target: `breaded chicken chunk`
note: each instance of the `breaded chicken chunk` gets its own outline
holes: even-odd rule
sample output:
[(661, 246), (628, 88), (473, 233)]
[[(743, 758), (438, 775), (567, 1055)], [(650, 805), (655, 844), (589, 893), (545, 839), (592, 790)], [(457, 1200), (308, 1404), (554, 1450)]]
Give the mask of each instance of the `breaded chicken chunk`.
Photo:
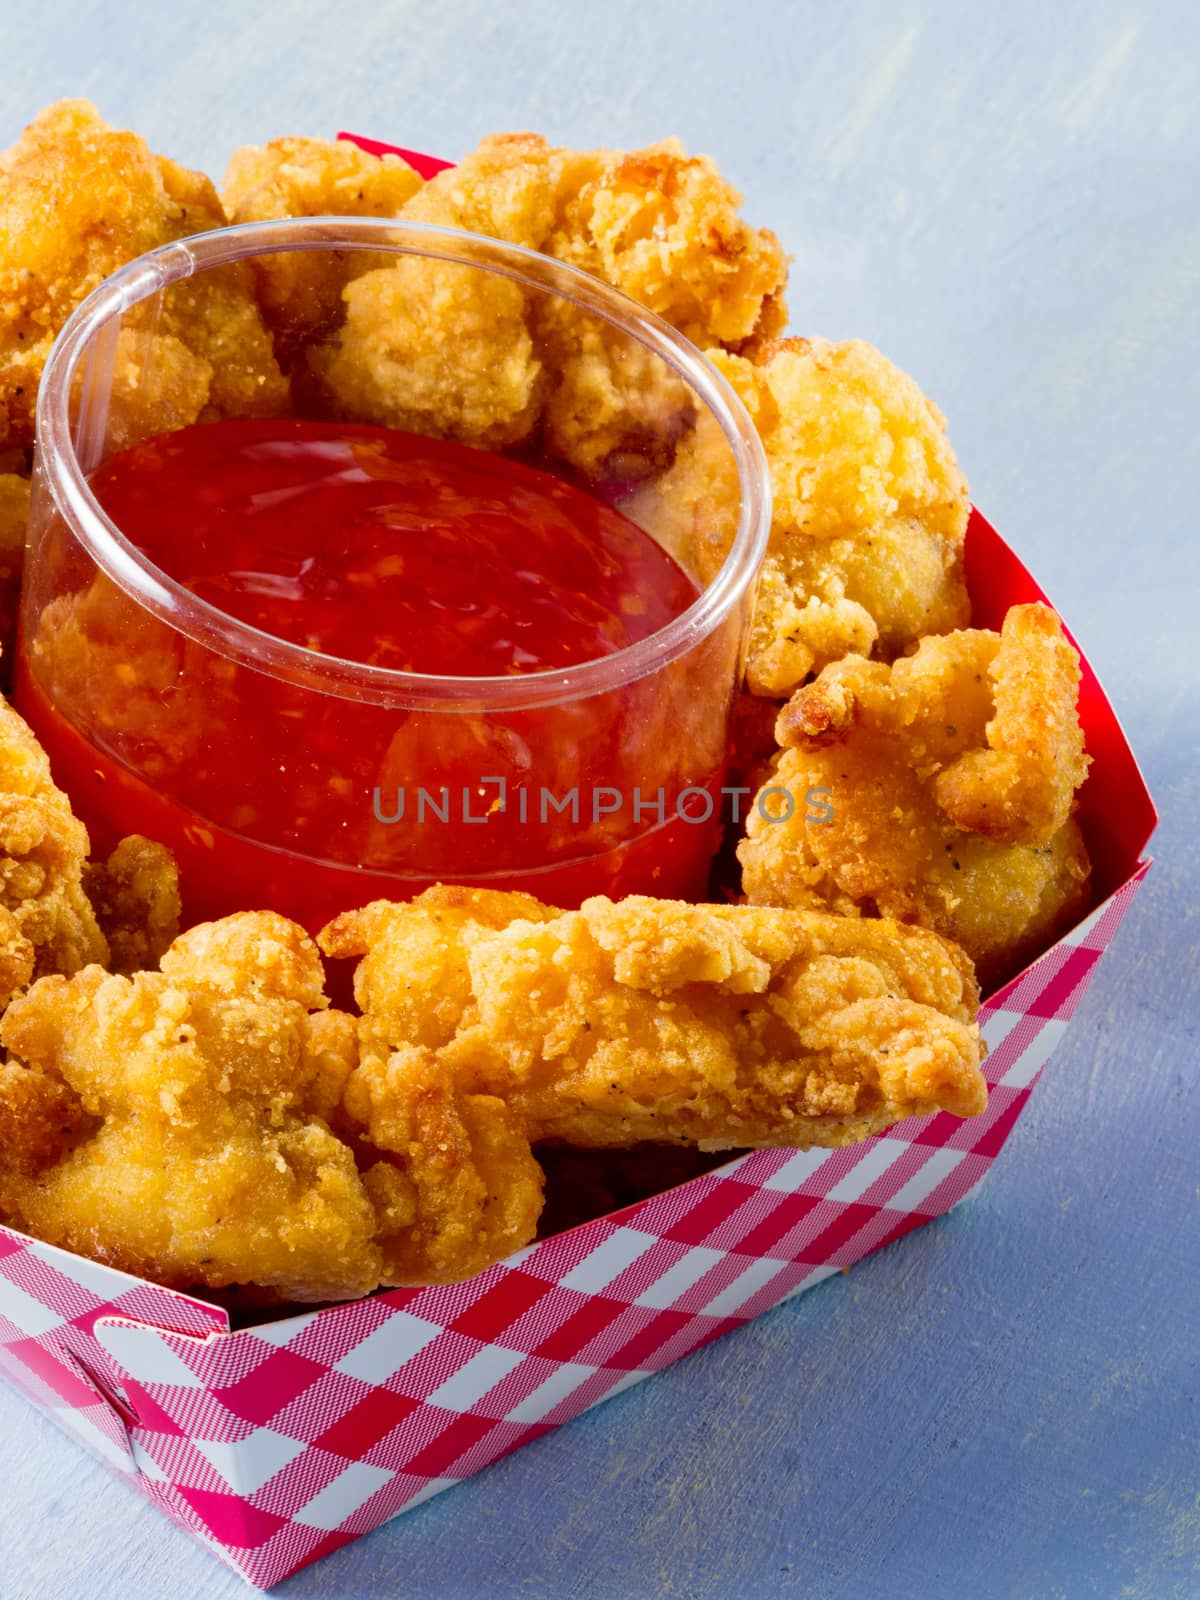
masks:
[[(55, 337), (77, 305), (108, 275), (146, 250), (227, 223), (215, 190), (206, 177), (153, 154), (140, 136), (111, 128), (88, 101), (71, 99), (46, 108), (0, 158), (0, 449), (32, 444), (36, 396), (42, 369)], [(166, 292), (157, 316), (152, 307), (128, 319), (180, 343), (209, 370), (203, 392), (193, 394), (193, 419), (273, 414), (286, 402), (286, 391), (256, 302), (249, 267), (237, 264), (199, 274)], [(169, 346), (162, 358), (168, 364), (176, 352)]]
[[(819, 668), (851, 652), (891, 659), (926, 634), (947, 632), (969, 621), (969, 603), (962, 572), (962, 551), (969, 510), (967, 484), (958, 468), (940, 412), (908, 376), (864, 342), (790, 339), (767, 345), (753, 362), (713, 349), (708, 354), (747, 405), (765, 447), (773, 488), (773, 531), (759, 582), (747, 667), (748, 687), (761, 696), (783, 698)], [(727, 446), (712, 420), (704, 417), (678, 451), (673, 469), (626, 507), (635, 519), (655, 528), (685, 566), (708, 583), (718, 571), (732, 543), (739, 504), (736, 478)]]
[[(329, 407), (339, 415), (439, 436), (482, 447), (499, 449), (530, 436), (544, 401), (546, 376), (532, 339), (532, 298), (514, 282), (479, 269), (417, 257), (397, 257), (348, 286), (345, 325), (327, 348), (314, 350), (309, 361)], [(427, 182), (402, 209), (405, 220), (439, 223), (534, 248), (553, 223), (556, 168), (543, 140), (522, 141), (488, 140), (458, 166)]]
[[(142, 325), (121, 327), (113, 346), (111, 371), (104, 372), (101, 402), (104, 406), (104, 448), (109, 455), (154, 436), (185, 427), (203, 417), (206, 421), (215, 368), (180, 338), (157, 329), (151, 317)], [(84, 394), (83, 372), (75, 386), (77, 396)]]
[(786, 256), (771, 230), (750, 228), (738, 213), (742, 198), (707, 156), (689, 157), (678, 140), (670, 138), (635, 152), (593, 151), (570, 161), (555, 226), (542, 249), (607, 281), (679, 329), (692, 343), (736, 349), (779, 332), (786, 319), (782, 298), (786, 279)]
[(474, 268), (417, 257), (405, 257), (354, 278), (345, 288), (345, 322), (331, 344), (310, 351), (309, 368), (334, 415), (495, 449), (521, 442), (531, 434), (543, 396), (543, 373), (528, 326), (526, 295), (514, 282)]
[[(226, 171), (221, 197), (230, 221), (236, 224), (293, 217), (338, 216), (394, 217), (421, 186), (421, 178), (398, 155), (371, 156), (349, 141), (294, 137), (277, 139), (262, 147), (244, 147), (235, 152)], [(371, 252), (307, 251), (265, 255), (252, 260), (260, 306), (275, 339), (276, 352), (285, 369), (290, 368), (305, 343), (330, 331), (342, 316), (341, 296), (347, 282), (381, 260)]]
[(388, 1285), (454, 1281), (475, 1275), (533, 1239), (542, 1205), (543, 1176), (518, 1118), (500, 1099), (485, 1093), (463, 1092), (449, 1064), (420, 1047), (375, 1048), (365, 1040), (358, 1067), (346, 1084), (342, 1128), (362, 1166), (362, 1183), (375, 1212), (378, 1243), (382, 1258), (381, 1281)]
[[(387, 290), (373, 273), (353, 284), (345, 327), (336, 348), (318, 364), (336, 404), (377, 421), (415, 425), (469, 442), (493, 445), (520, 442), (541, 418), (549, 448), (579, 469), (596, 475), (612, 457), (627, 462), (672, 449), (694, 420), (687, 390), (665, 364), (594, 315), (478, 271), (413, 260), (383, 270), (397, 280)], [(491, 136), (457, 166), (435, 176), (402, 208), (404, 218), (464, 228), (544, 253), (605, 279), (702, 344), (741, 348), (780, 330), (787, 263), (775, 235), (748, 227), (737, 213), (741, 198), (706, 157), (689, 158), (675, 139), (635, 152), (569, 151), (531, 134)], [(492, 361), (485, 360), (485, 332), (490, 326)]]
[(749, 228), (737, 211), (742, 199), (707, 156), (690, 157), (673, 137), (635, 152), (595, 150), (579, 152), (552, 146), (535, 133), (490, 135), (457, 165), (434, 176), (405, 208), (405, 216), (487, 234), (550, 255), (603, 279), (672, 324), (695, 343), (733, 348), (779, 331), (783, 324), (782, 295), (786, 280), (786, 258), (773, 232)]
[(35, 948), (8, 907), (0, 906), (0, 1013), (14, 995), (23, 989), (32, 981), (36, 956)]
[[(688, 157), (676, 139), (633, 152), (592, 151), (568, 158), (560, 185), (558, 216), (549, 238), (537, 247), (606, 281), (665, 319), (700, 347), (746, 348), (778, 332), (787, 320), (783, 297), (787, 261), (773, 232), (751, 229), (738, 214), (741, 198), (707, 157)], [(564, 304), (545, 303), (537, 320), (553, 374), (544, 421), (549, 448), (576, 468), (597, 477), (610, 463), (617, 476), (662, 469), (693, 420), (694, 404), (686, 387), (662, 361), (649, 355), (640, 344)]]
[(941, 810), (962, 828), (1007, 843), (1041, 844), (1057, 834), (1070, 816), (1076, 794), (1090, 767), (1077, 708), (1081, 675), (1079, 655), (1067, 639), (1058, 616), (1044, 604), (1011, 607), (996, 642), (993, 634), (983, 650), (995, 649), (987, 670), (993, 711), (985, 727), (983, 747), (966, 750), (936, 775), (934, 794)]
[(124, 978), (91, 965), (71, 979), (45, 978), (8, 1007), (0, 1032), (10, 1057), (0, 1076), (0, 1216), (35, 1236), (170, 1286), (254, 1284), (278, 1300), (317, 1302), (362, 1295), (382, 1283), (440, 1281), (471, 1275), (533, 1237), (541, 1201), (541, 1175), (515, 1117), (499, 1101), (459, 1091), (445, 1066), (418, 1049), (359, 1057), (354, 1019), (327, 1008), (319, 954), (302, 930), (275, 914), (260, 911), (197, 926), (175, 941), (156, 970)]
[(181, 911), (178, 866), (168, 847), (137, 834), (122, 839), (105, 861), (88, 864), (84, 877), (85, 888), (109, 945), (108, 970), (127, 975), (156, 965), (178, 935)]
[(650, 1139), (716, 1149), (756, 1145), (839, 1146), (879, 1131), (902, 1118), (942, 1109), (970, 1117), (986, 1104), (973, 972), (962, 951), (938, 936), (888, 923), (743, 907), (696, 905), (638, 897), (587, 900), (580, 911), (559, 912), (519, 895), (437, 886), (407, 905), (379, 902), (337, 918), (320, 936), (332, 956), (363, 956), (355, 980), (363, 1040), (435, 1052), (464, 1090), (498, 1095), (520, 1115), (533, 1138), (558, 1138), (578, 1146), (626, 1146)]
[(8, 704), (0, 699), (0, 900), (33, 950), (33, 973), (73, 973), (88, 963), (108, 960), (108, 947), (84, 888), (83, 877), (89, 846), (87, 831), (73, 813), (67, 797), (52, 781), (48, 759), (26, 724)]
[(105, 863), (88, 864), (89, 835), (72, 810), (68, 797), (53, 782), (48, 759), (28, 725), (0, 698), (0, 1011), (14, 992), (46, 973), (71, 975), (91, 962), (126, 970), (160, 954), (177, 931), (179, 914), (177, 868), (169, 849), (135, 835), (121, 841)]
[[(744, 889), (753, 904), (827, 908), (845, 915), (881, 915), (928, 926), (959, 942), (977, 963), (982, 981), (990, 988), (1051, 941), (1077, 918), (1085, 904), (1090, 861), (1071, 808), (1088, 766), (1076, 707), (1080, 663), (1051, 608), (1036, 604), (1012, 607), (1000, 632), (965, 630), (923, 640), (915, 652), (890, 666), (853, 655), (828, 667), (785, 706), (776, 726), (783, 753), (749, 815), (747, 837), (739, 847)], [(804, 796), (819, 788), (825, 804), (810, 810)]]

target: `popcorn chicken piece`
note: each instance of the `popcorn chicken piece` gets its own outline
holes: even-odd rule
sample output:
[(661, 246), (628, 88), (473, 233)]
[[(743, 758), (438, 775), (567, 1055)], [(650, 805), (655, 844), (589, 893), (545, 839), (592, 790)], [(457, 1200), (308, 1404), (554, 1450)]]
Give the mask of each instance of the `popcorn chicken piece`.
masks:
[[(152, 153), (140, 136), (112, 129), (88, 101), (71, 99), (46, 108), (0, 158), (0, 449), (32, 445), (37, 387), (52, 343), (74, 309), (108, 275), (146, 250), (226, 223), (226, 218), (209, 179)], [(286, 403), (286, 390), (256, 303), (249, 267), (236, 263), (182, 282), (163, 294), (161, 305), (141, 312), (145, 327), (157, 318), (153, 331), (178, 340), (212, 371), (199, 419), (274, 413)]]
[(742, 198), (707, 156), (688, 157), (680, 141), (670, 138), (635, 152), (591, 151), (565, 161), (557, 215), (550, 237), (538, 247), (607, 281), (667, 321), (698, 345), (736, 349), (779, 332), (786, 319), (782, 296), (786, 280), (786, 258), (775, 234), (748, 226), (738, 213)]
[[(931, 927), (964, 946), (990, 988), (1076, 920), (1085, 903), (1090, 864), (1071, 806), (1088, 766), (1075, 704), (1079, 678), (1078, 659), (1048, 606), (1012, 607), (1000, 633), (969, 629), (922, 640), (915, 653), (889, 666), (854, 655), (827, 667), (783, 708), (775, 730), (784, 749), (762, 793), (749, 814), (747, 837), (738, 848), (745, 892), (754, 904), (823, 907), (845, 915), (886, 916)], [(826, 794), (833, 817), (809, 823), (804, 798), (814, 787)]]
[(543, 393), (542, 367), (526, 324), (526, 294), (510, 280), (454, 264), (409, 256), (355, 278), (345, 289), (346, 319), (332, 346), (311, 352), (311, 369), (330, 397), (329, 409), (340, 417), (402, 429), (484, 448), (498, 448), (523, 441), (532, 431)]
[[(328, 215), (394, 218), (420, 188), (422, 180), (398, 155), (370, 156), (350, 141), (292, 137), (237, 150), (228, 165), (222, 190), (222, 201), (232, 223)], [(387, 261), (376, 252), (308, 251), (263, 255), (252, 260), (259, 303), (274, 337), (276, 352), (286, 370), (292, 366), (305, 344), (330, 332), (342, 319), (341, 293), (352, 278)]]
[(433, 1050), (465, 1091), (496, 1095), (519, 1114), (533, 1138), (559, 1138), (577, 1146), (626, 1146), (650, 1139), (716, 1149), (753, 1145), (840, 1146), (937, 1107), (968, 1117), (985, 1105), (973, 970), (961, 950), (935, 935), (885, 922), (743, 907), (696, 905), (634, 897), (615, 903), (597, 896), (576, 912), (558, 912), (523, 896), (438, 886), (406, 906), (380, 902), (335, 919), (319, 937), (327, 954), (363, 957), (356, 978), (363, 1039), (380, 1048)]
[[(409, 259), (384, 270), (398, 280), (393, 288), (350, 286), (346, 324), (335, 350), (316, 364), (337, 409), (462, 440), (494, 447), (523, 442), (541, 419), (550, 451), (587, 474), (660, 468), (695, 419), (688, 390), (667, 365), (590, 313), (471, 269)], [(675, 139), (635, 152), (569, 151), (529, 133), (491, 136), (457, 166), (434, 176), (404, 206), (402, 216), (481, 233), (567, 261), (621, 289), (701, 343), (747, 347), (783, 326), (786, 260), (774, 234), (749, 228), (738, 215), (739, 196), (706, 157), (689, 158)]]
[[(765, 345), (754, 362), (715, 349), (707, 352), (743, 400), (762, 438), (772, 478), (773, 522), (750, 635), (747, 681), (753, 693), (781, 699), (823, 666), (849, 653), (893, 658), (925, 635), (961, 627), (970, 619), (961, 553), (969, 511), (966, 482), (959, 472), (940, 412), (908, 377), (862, 341), (785, 340)], [(636, 520), (649, 519), (683, 565), (709, 583), (723, 564), (733, 540), (739, 506), (738, 485), (727, 446), (712, 419), (701, 417), (693, 434), (680, 447), (673, 469), (626, 508)]]
[(109, 946), (108, 968), (125, 976), (155, 966), (178, 935), (181, 910), (178, 867), (172, 852), (162, 844), (139, 835), (131, 835), (122, 840), (103, 863), (91, 863), (85, 870), (85, 887)]
[[(214, 373), (211, 363), (174, 335), (153, 331), (153, 316), (142, 318), (133, 317), (144, 326), (122, 326), (117, 335), (107, 387), (108, 404), (104, 419), (104, 455), (108, 456), (160, 434), (188, 426), (209, 413)], [(77, 373), (76, 397), (83, 396), (83, 369)]]
[(272, 912), (245, 913), (191, 929), (163, 954), (160, 970), (122, 978), (92, 964), (72, 978), (46, 977), (11, 1004), (0, 1026), (0, 1040), (13, 1055), (0, 1072), (0, 1216), (36, 1236), (127, 1271), (180, 1287), (253, 1285), (276, 1300), (317, 1302), (363, 1295), (382, 1283), (443, 1281), (472, 1274), (533, 1237), (541, 1201), (541, 1175), (515, 1117), (494, 1099), (460, 1092), (447, 1068), (415, 1051), (359, 1056), (354, 1019), (328, 1008), (319, 953), (300, 928)]
[(72, 973), (90, 962), (107, 960), (109, 951), (84, 888), (83, 877), (89, 845), (86, 829), (74, 815), (66, 795), (53, 784), (48, 759), (26, 724), (7, 703), (0, 700), (0, 905), (8, 911), (34, 952), (34, 974)]

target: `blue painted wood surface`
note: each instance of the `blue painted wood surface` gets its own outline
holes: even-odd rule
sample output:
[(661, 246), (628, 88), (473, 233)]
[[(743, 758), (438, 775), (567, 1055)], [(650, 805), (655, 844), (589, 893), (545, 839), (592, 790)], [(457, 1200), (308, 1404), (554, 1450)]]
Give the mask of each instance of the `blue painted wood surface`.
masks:
[[(47, 100), (81, 92), (167, 153), (218, 173), (233, 147), (288, 132), (327, 133), (344, 124), (455, 157), (486, 131), (532, 126), (565, 143), (631, 146), (672, 132), (715, 156), (794, 255), (790, 301), (799, 330), (872, 338), (941, 402), (979, 503), (1043, 580), (1109, 686), (1164, 813), (1154, 872), (1013, 1138), (980, 1194), (953, 1214), (293, 1579), (282, 1592), (305, 1597), (744, 1600), (793, 1595), (810, 1600), (1192, 1600), (1200, 1591), (1197, 1003), (1198, 446), (1200, 335), (1200, 27), (1194, 5), (806, 3), (424, 3), (198, 0), (5, 6), (0, 143)], [(0, 1389), (0, 1597), (4, 1600), (149, 1600), (241, 1596), (243, 1585), (4, 1389)]]

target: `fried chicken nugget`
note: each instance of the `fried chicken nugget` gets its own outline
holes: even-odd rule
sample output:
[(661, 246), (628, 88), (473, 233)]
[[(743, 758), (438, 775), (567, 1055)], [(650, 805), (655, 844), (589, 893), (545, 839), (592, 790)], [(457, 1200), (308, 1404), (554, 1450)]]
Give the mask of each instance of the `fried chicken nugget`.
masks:
[(393, 1154), (365, 1165), (362, 1181), (377, 1216), (377, 1236), (383, 1258), (382, 1279), (388, 1284), (454, 1281), (474, 1275), (533, 1239), (542, 1205), (543, 1176), (519, 1121), (503, 1101), (488, 1094), (461, 1093), (450, 1065), (421, 1047), (376, 1048), (364, 1040), (359, 1066), (346, 1084), (344, 1115), (363, 1130), (364, 1147)]
[[(774, 233), (751, 229), (738, 214), (741, 197), (706, 156), (688, 157), (678, 140), (669, 139), (636, 152), (591, 151), (567, 159), (560, 182), (558, 216), (550, 237), (536, 248), (605, 280), (666, 320), (699, 346), (743, 350), (779, 332), (785, 324), (786, 258)], [(538, 321), (553, 376), (543, 424), (550, 449), (577, 468), (595, 477), (610, 463), (619, 475), (662, 469), (695, 418), (688, 387), (661, 361), (638, 343), (563, 303), (545, 303)]]
[(89, 845), (86, 829), (74, 815), (66, 795), (53, 784), (48, 759), (29, 728), (8, 704), (0, 699), (0, 903), (10, 914), (34, 953), (34, 974), (73, 973), (90, 962), (107, 960), (108, 947), (82, 883)]
[(599, 149), (580, 152), (553, 146), (537, 134), (525, 133), (489, 135), (456, 166), (434, 176), (405, 208), (404, 216), (479, 232), (550, 255), (601, 278), (671, 323), (695, 343), (735, 348), (778, 332), (786, 319), (782, 301), (787, 260), (777, 237), (767, 229), (751, 229), (738, 214), (742, 198), (706, 156), (689, 157), (674, 137), (632, 153)]
[[(1088, 768), (1077, 711), (1079, 662), (1051, 608), (1038, 604), (1012, 607), (1000, 632), (965, 630), (923, 640), (915, 652), (890, 666), (853, 655), (828, 667), (785, 706), (776, 728), (784, 752), (749, 816), (747, 837), (739, 847), (745, 893), (754, 904), (826, 907), (847, 915), (879, 915), (922, 924), (958, 941), (976, 962), (984, 985), (993, 986), (1077, 919), (1085, 904), (1090, 861), (1071, 807)], [(804, 798), (815, 788), (828, 800), (812, 823)]]
[[(949, 632), (970, 620), (961, 558), (969, 510), (967, 485), (954, 458), (941, 413), (908, 376), (863, 342), (789, 339), (766, 345), (754, 362), (713, 349), (707, 353), (744, 401), (764, 443), (773, 485), (773, 523), (750, 635), (747, 681), (752, 693), (782, 699), (819, 668), (851, 652), (891, 659), (926, 634)], [(736, 528), (739, 492), (728, 448), (711, 418), (702, 417), (667, 475), (625, 507), (635, 519), (655, 528), (688, 570), (711, 582), (727, 554)]]
[(310, 370), (334, 415), (494, 449), (524, 441), (533, 429), (543, 394), (542, 368), (527, 326), (526, 294), (512, 281), (470, 267), (417, 257), (406, 257), (355, 278), (345, 289), (346, 320), (331, 345), (310, 351)]
[[(174, 335), (163, 333), (150, 325), (121, 327), (115, 342), (111, 372), (106, 374), (105, 452), (110, 455), (159, 434), (185, 427), (203, 416), (208, 406), (215, 372), (211, 363)], [(77, 375), (76, 395), (83, 394), (85, 373), (81, 368)]]
[[(352, 285), (341, 343), (321, 369), (335, 398), (377, 421), (403, 420), (468, 442), (501, 445), (522, 441), (541, 417), (550, 448), (573, 465), (594, 474), (614, 454), (628, 458), (673, 445), (693, 421), (688, 390), (666, 365), (595, 317), (474, 270), (409, 259)], [(402, 209), (405, 218), (464, 228), (548, 254), (607, 280), (700, 342), (740, 348), (783, 327), (786, 260), (774, 234), (749, 228), (738, 215), (740, 197), (706, 157), (689, 158), (675, 139), (635, 152), (569, 151), (528, 133), (489, 136), (456, 167), (435, 175)]]
[(354, 979), (364, 1039), (434, 1051), (464, 1089), (497, 1094), (520, 1115), (533, 1138), (559, 1138), (578, 1146), (626, 1146), (649, 1139), (716, 1149), (755, 1145), (838, 1146), (865, 1137), (904, 1117), (943, 1108), (965, 1118), (986, 1104), (973, 972), (961, 950), (924, 930), (815, 914), (631, 898), (615, 903), (598, 896), (572, 912), (559, 912), (521, 895), (437, 886), (407, 905), (378, 902), (335, 919), (319, 936), (327, 954), (363, 957)]
[[(232, 223), (330, 215), (393, 218), (422, 185), (421, 177), (398, 155), (372, 156), (349, 141), (294, 137), (274, 140), (264, 146), (239, 148), (230, 159), (220, 195)], [(332, 251), (272, 254), (252, 260), (260, 307), (274, 337), (276, 353), (287, 371), (306, 343), (329, 332), (342, 317), (342, 292), (353, 277), (383, 263), (375, 253)]]
[[(309, 364), (330, 408), (337, 414), (492, 448), (519, 443), (530, 435), (542, 406), (546, 376), (532, 339), (529, 296), (516, 283), (480, 269), (408, 256), (356, 278), (346, 289), (346, 322), (327, 348), (312, 351)], [(479, 150), (423, 185), (401, 209), (405, 220), (439, 223), (534, 248), (553, 222), (557, 155), (531, 135), (528, 140), (485, 140)]]
[(936, 776), (934, 791), (940, 808), (961, 827), (1005, 843), (1043, 844), (1062, 829), (1072, 809), (1075, 794), (1086, 777), (1089, 764), (1077, 708), (1081, 673), (1078, 654), (1065, 636), (1059, 618), (1047, 605), (1014, 606), (1006, 616), (988, 672), (995, 711), (984, 730), (986, 748), (966, 751)]
[(127, 975), (156, 965), (178, 935), (181, 910), (178, 866), (168, 847), (139, 835), (131, 835), (122, 840), (104, 862), (90, 863), (85, 870), (84, 885), (109, 946), (108, 970)]
[(6, 1215), (4, 1195), (11, 1184), (35, 1179), (37, 1174), (61, 1158), (87, 1130), (89, 1120), (78, 1097), (58, 1078), (10, 1060), (0, 1063), (0, 1219)]
[(771, 230), (749, 228), (739, 214), (742, 197), (707, 156), (689, 157), (678, 139), (670, 138), (635, 152), (591, 151), (569, 160), (560, 192), (558, 218), (549, 239), (540, 248), (609, 282), (683, 332), (693, 343), (735, 349), (778, 333), (787, 319), (782, 298), (786, 280), (786, 256)]
[(88, 864), (88, 832), (73, 813), (67, 796), (53, 783), (48, 759), (27, 724), (0, 698), (0, 1008), (33, 978), (53, 973), (71, 975), (89, 963), (113, 964), (123, 971), (161, 953), (177, 930), (179, 914), (178, 875), (173, 856), (167, 848), (135, 835), (121, 841), (105, 863)]
[[(256, 1284), (283, 1301), (323, 1301), (365, 1294), (381, 1283), (437, 1281), (470, 1275), (534, 1236), (542, 1178), (515, 1118), (499, 1102), (458, 1092), (446, 1068), (415, 1050), (359, 1063), (354, 1019), (326, 1008), (320, 957), (302, 929), (271, 912), (243, 913), (189, 930), (163, 955), (160, 971), (120, 978), (92, 965), (71, 979), (45, 978), (8, 1008), (0, 1038), (12, 1055), (0, 1077), (0, 1215), (38, 1237), (170, 1286)], [(387, 1086), (387, 1108), (376, 1106), (381, 1082)]]
[[(46, 108), (0, 158), (0, 448), (32, 445), (37, 388), (51, 344), (73, 310), (107, 275), (148, 249), (227, 222), (208, 178), (155, 155), (138, 135), (112, 129), (87, 100), (68, 100)], [(195, 394), (192, 420), (245, 415), (271, 415), (286, 402), (286, 390), (255, 300), (249, 267), (236, 263), (179, 283), (164, 295), (154, 332), (179, 341), (211, 370), (203, 395)]]

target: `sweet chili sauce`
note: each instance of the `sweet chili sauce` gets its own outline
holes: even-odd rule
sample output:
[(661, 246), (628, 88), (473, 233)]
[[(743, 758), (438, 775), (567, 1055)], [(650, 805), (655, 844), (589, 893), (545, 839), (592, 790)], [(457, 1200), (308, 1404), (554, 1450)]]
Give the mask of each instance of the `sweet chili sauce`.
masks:
[[(315, 929), (336, 912), (377, 897), (402, 898), (437, 879), (526, 888), (553, 902), (576, 904), (589, 893), (701, 894), (717, 836), (704, 801), (721, 779), (722, 713), (701, 702), (714, 661), (701, 652), (609, 693), (521, 711), (412, 710), (353, 698), (236, 662), (157, 619), (98, 571), (71, 579), (72, 551), (63, 554), (63, 592), (26, 623), (15, 697), (101, 851), (134, 830), (168, 843), (179, 858), (188, 921), (268, 905)], [(375, 427), (292, 420), (246, 420), (193, 426), (119, 452), (91, 477), (94, 495), (124, 536), (182, 588), (239, 622), (319, 656), (438, 676), (501, 677), (575, 666), (617, 652), (655, 633), (696, 599), (696, 585), (651, 537), (607, 504), (540, 468), (447, 442)]]

